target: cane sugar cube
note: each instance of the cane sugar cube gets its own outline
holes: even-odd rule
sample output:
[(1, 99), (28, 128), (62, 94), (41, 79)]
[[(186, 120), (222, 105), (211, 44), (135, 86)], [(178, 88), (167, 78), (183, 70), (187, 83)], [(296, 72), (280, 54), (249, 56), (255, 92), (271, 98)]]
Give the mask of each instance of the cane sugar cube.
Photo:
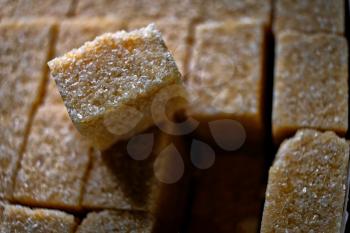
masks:
[(142, 212), (116, 211), (108, 210), (98, 212), (90, 212), (87, 216), (82, 222), (78, 228), (76, 233), (89, 233), (104, 232), (109, 233), (116, 232), (127, 233), (125, 232), (142, 233), (151, 233), (153, 229), (154, 219), (146, 213)]
[[(181, 84), (181, 76), (171, 55), (164, 43), (161, 35), (154, 25), (150, 25), (145, 28), (128, 32), (123, 31), (112, 34), (108, 33), (98, 37), (94, 41), (86, 43), (81, 47), (49, 62), (50, 69), (73, 122), (83, 136), (89, 139), (90, 143), (100, 149), (106, 149), (116, 142), (130, 137), (135, 134), (143, 131), (156, 123), (161, 123), (164, 119), (162, 114), (165, 107), (152, 104), (155, 100), (159, 100), (159, 91), (164, 91), (173, 86)], [(167, 114), (171, 116), (182, 107), (176, 105), (167, 109)], [(177, 93), (168, 93), (172, 95)]]
[(253, 19), (265, 24), (270, 24), (271, 20), (272, 4), (272, 0), (236, 0), (232, 1), (224, 0), (218, 0), (214, 1), (210, 0), (204, 0), (201, 5), (202, 9), (202, 15), (205, 19), (220, 20), (228, 20), (232, 19), (235, 20), (244, 18), (248, 18)]
[(269, 177), (261, 229), (261, 233), (270, 232), (341, 232), (341, 227), (343, 223), (343, 212), (347, 188), (348, 173), (349, 167), (349, 145), (345, 140), (338, 137), (335, 133), (331, 132), (322, 133), (314, 130), (299, 130), (293, 138), (287, 140), (281, 145), (274, 162), (269, 172)]
[(60, 211), (55, 210), (39, 209), (33, 209), (17, 205), (11, 205), (5, 204), (0, 207), (0, 232), (33, 233), (74, 233), (76, 226), (76, 222), (74, 216)]
[[(156, 25), (159, 30), (162, 34), (166, 45), (173, 56), (175, 60), (181, 74), (186, 74), (186, 69), (185, 65), (187, 61), (187, 58), (189, 47), (188, 41), (190, 37), (189, 33), (190, 29), (190, 22), (185, 20), (164, 19), (156, 21)], [(148, 22), (147, 20), (135, 20), (129, 21), (128, 28), (130, 29), (134, 29), (146, 26)]]
[(119, 20), (106, 18), (107, 19), (95, 18), (90, 18), (82, 20), (80, 19), (66, 20), (60, 23), (55, 52), (57, 56), (63, 55), (65, 53), (75, 48), (79, 48), (81, 46), (87, 41), (93, 40), (97, 36), (107, 32), (114, 32), (120, 30), (124, 28), (123, 22)]
[(323, 130), (331, 130), (341, 134), (345, 134), (348, 127), (348, 51), (346, 39), (340, 36), (323, 34), (307, 35), (288, 31), (290, 32), (281, 33), (277, 39), (277, 46), (275, 68), (273, 107), (272, 121), (274, 140), (278, 142), (290, 135), (300, 128), (313, 128)]
[(207, 121), (213, 119), (233, 119), (241, 122), (246, 129), (248, 135), (256, 135), (262, 133), (263, 123), (263, 110), (264, 71), (265, 31), (263, 26), (254, 22), (244, 23), (208, 23), (199, 25), (196, 29), (195, 42), (191, 61), (189, 74), (185, 81), (189, 96), (190, 102), (188, 110), (189, 115), (201, 121)]
[(0, 197), (11, 198), (12, 193), (11, 188), (13, 184), (14, 175), (16, 171), (17, 163), (21, 155), (25, 139), (26, 138), (30, 119), (33, 113), (33, 110), (42, 97), (45, 78), (45, 68), (50, 49), (50, 43), (53, 28), (52, 24), (39, 21), (29, 21), (27, 22), (1, 22), (0, 27), (0, 97), (1, 101), (0, 108), (0, 123), (1, 127), (0, 138)]
[(344, 34), (345, 28), (345, 1), (341, 0), (335, 0), (331, 1), (327, 0), (316, 0), (312, 1), (296, 0), (277, 0), (276, 2), (274, 18), (274, 31), (277, 33), (288, 29), (310, 33), (324, 32), (327, 33)]
[(26, 205), (65, 209), (72, 210), (79, 210), (85, 176), (87, 172), (89, 161), (89, 148), (87, 144), (80, 136), (74, 127), (63, 105), (51, 106), (44, 105), (40, 107), (33, 121), (26, 148), (24, 152), (16, 178), (13, 197), (15, 201)]

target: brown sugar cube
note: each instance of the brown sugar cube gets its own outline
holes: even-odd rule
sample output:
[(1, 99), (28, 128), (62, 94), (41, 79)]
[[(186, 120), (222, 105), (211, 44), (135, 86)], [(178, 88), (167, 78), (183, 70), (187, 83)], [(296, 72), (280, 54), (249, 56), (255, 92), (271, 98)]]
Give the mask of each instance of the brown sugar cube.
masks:
[(322, 133), (314, 130), (299, 130), (293, 138), (284, 141), (277, 153), (274, 163), (269, 172), (269, 178), (261, 228), (261, 233), (270, 232), (341, 232), (341, 228), (343, 223), (343, 212), (347, 187), (349, 164), (349, 145), (345, 140), (338, 137), (335, 133), (331, 132)]
[(0, 232), (33, 233), (72, 233), (75, 231), (76, 225), (75, 219), (73, 215), (67, 214), (63, 212), (55, 210), (39, 209), (32, 209), (25, 207), (17, 205), (9, 205), (5, 204), (0, 207)]
[(13, 15), (14, 18), (33, 17), (58, 17), (62, 18), (72, 14), (73, 6), (73, 0), (58, 0), (60, 1), (52, 0), (16, 0), (17, 2)]
[(345, 28), (345, 1), (341, 0), (335, 0), (331, 1), (327, 0), (316, 0), (312, 1), (296, 0), (277, 0), (275, 5), (274, 24), (273, 26), (276, 33), (288, 29), (310, 33), (324, 32), (329, 33), (344, 34)]
[(57, 106), (44, 106), (39, 109), (33, 121), (26, 148), (20, 163), (20, 168), (17, 174), (15, 182), (13, 197), (15, 201), (26, 205), (47, 207), (54, 208), (62, 208), (70, 210), (79, 210), (85, 176), (88, 168), (89, 160), (89, 148), (86, 142), (83, 141), (71, 122), (69, 116), (62, 104)]
[[(190, 28), (190, 21), (182, 20), (166, 19), (162, 19), (155, 22), (156, 26), (162, 34), (164, 38), (165, 43), (173, 56), (175, 60), (181, 74), (185, 75), (187, 71), (185, 65), (187, 61), (187, 58), (189, 47), (188, 41), (190, 36), (189, 34)], [(152, 21), (148, 20), (136, 20), (132, 21), (129, 21), (128, 28), (133, 29), (146, 26), (146, 24)]]
[(34, 109), (42, 97), (43, 88), (46, 74), (45, 68), (50, 49), (50, 42), (53, 35), (53, 28), (52, 24), (41, 21), (28, 21), (26, 22), (1, 22), (0, 27), (0, 96), (1, 100), (0, 111), (0, 123), (1, 127), (0, 138), (0, 197), (11, 198), (12, 190), (12, 184), (18, 161), (21, 155), (29, 124)]
[(270, 0), (236, 0), (232, 1), (222, 0), (218, 0), (214, 1), (210, 0), (204, 0), (201, 5), (202, 9), (202, 15), (205, 19), (222, 20), (235, 19), (235, 20), (244, 18), (248, 18), (256, 20), (261, 22), (267, 25), (269, 25), (271, 21), (272, 1)]
[(331, 130), (344, 135), (348, 128), (348, 54), (347, 43), (344, 37), (324, 34), (306, 35), (295, 32), (286, 32), (280, 34), (277, 40), (277, 47), (275, 67), (273, 107), (272, 121), (274, 138), (276, 142), (280, 142), (289, 135), (292, 135), (298, 128), (314, 128), (322, 130)]
[(196, 28), (195, 42), (192, 55), (189, 74), (185, 82), (189, 94), (190, 106), (187, 113), (192, 117), (203, 122), (221, 119), (232, 119), (240, 122), (245, 127), (248, 137), (255, 137), (258, 141), (262, 132), (263, 124), (263, 101), (264, 79), (265, 33), (264, 27), (260, 24), (252, 23), (233, 23), (227, 22), (225, 23), (208, 23), (200, 25)]
[(106, 210), (99, 212), (90, 212), (87, 216), (82, 222), (78, 228), (76, 233), (89, 233), (104, 232), (109, 233), (116, 232), (125, 233), (129, 232), (138, 233), (151, 233), (153, 228), (154, 220), (151, 216), (145, 213), (141, 212), (117, 211)]
[(145, 28), (129, 32), (121, 31), (113, 34), (107, 33), (98, 37), (94, 41), (86, 43), (81, 47), (49, 62), (50, 69), (73, 122), (83, 136), (89, 139), (90, 143), (100, 149), (106, 149), (116, 142), (130, 137), (149, 128), (154, 124), (163, 122), (165, 116), (173, 116), (182, 106), (176, 104), (167, 109), (167, 114), (162, 115), (164, 106), (157, 106), (161, 93), (174, 86), (181, 86), (181, 76), (171, 55), (164, 43), (161, 35), (154, 25), (150, 25)]
[(60, 23), (55, 52), (57, 56), (63, 55), (65, 53), (84, 44), (87, 41), (93, 40), (97, 36), (107, 32), (114, 32), (120, 30), (124, 28), (124, 23), (119, 20), (107, 18), (106, 19), (96, 18), (83, 19), (85, 20), (78, 19), (74, 19), (66, 20)]
[(88, 175), (82, 202), (84, 208), (93, 210), (104, 209), (127, 210), (147, 211), (156, 218), (156, 229), (176, 229), (180, 226), (179, 222), (182, 221), (183, 208), (186, 200), (189, 169), (185, 154), (180, 142), (153, 129), (144, 134), (137, 135), (125, 143), (118, 143), (103, 153), (95, 152)]
[[(189, 226), (189, 232), (197, 233), (206, 232), (218, 232), (227, 233), (231, 232), (248, 233), (256, 233), (258, 229), (264, 190), (262, 179), (264, 163), (261, 154), (254, 152), (235, 152), (224, 154), (216, 154), (215, 163), (210, 167), (205, 170), (200, 171), (194, 182), (193, 201)], [(203, 154), (198, 154), (204, 161)]]

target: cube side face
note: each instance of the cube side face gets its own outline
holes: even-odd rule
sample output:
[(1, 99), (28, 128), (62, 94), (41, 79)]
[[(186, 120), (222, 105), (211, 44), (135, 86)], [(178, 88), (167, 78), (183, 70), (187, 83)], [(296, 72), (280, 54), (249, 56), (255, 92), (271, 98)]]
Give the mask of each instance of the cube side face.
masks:
[(254, 126), (254, 129), (261, 131), (262, 127), (262, 112), (264, 80), (264, 73), (263, 69), (264, 61), (265, 33), (262, 25), (258, 24), (237, 24), (226, 23), (222, 24), (212, 24), (202, 25), (197, 28), (196, 35), (197, 40), (193, 49), (193, 57), (190, 66), (190, 74), (186, 81), (186, 86), (190, 94), (190, 106), (189, 115), (201, 120), (207, 120), (225, 118), (232, 118)]
[(309, 1), (297, 0), (299, 1), (285, 0), (277, 0), (276, 5), (274, 25), (274, 31), (277, 33), (286, 30), (295, 30), (310, 33), (316, 33), (321, 32), (339, 34), (344, 34), (345, 28), (345, 10), (344, 1), (340, 0), (330, 1), (325, 0)]
[(38, 111), (33, 121), (25, 152), (24, 152), (16, 178), (13, 199), (23, 204), (47, 207), (52, 207), (65, 208), (71, 210), (75, 210), (80, 209), (80, 201), (82, 194), (82, 189), (89, 162), (89, 147), (83, 140), (72, 124), (66, 111), (62, 104), (57, 106), (42, 106)]
[(343, 211), (348, 177), (349, 146), (345, 140), (338, 137), (332, 132), (321, 133), (314, 130), (300, 130), (294, 137), (284, 142), (281, 146), (278, 152), (274, 163), (270, 170), (264, 210), (262, 222), (261, 232), (278, 232), (285, 229), (296, 230), (303, 232), (308, 232), (312, 230), (316, 232), (340, 232), (343, 215)]
[[(173, 84), (180, 84), (181, 76), (171, 55), (166, 48), (159, 32), (153, 26), (127, 33), (119, 32), (115, 34), (106, 34), (97, 38), (93, 42), (87, 43), (80, 48), (50, 62), (51, 73), (56, 83), (70, 115), (76, 126), (83, 135), (91, 139), (92, 144), (101, 149), (105, 149), (128, 133), (121, 132), (118, 124), (127, 125), (125, 108), (129, 111), (134, 111), (133, 119), (139, 118), (137, 123), (141, 123), (140, 129), (131, 124), (129, 131), (139, 132), (155, 123), (147, 118), (150, 114), (150, 109), (143, 106), (151, 106), (154, 97), (159, 90)], [(117, 133), (110, 129), (110, 125), (118, 127)]]
[(14, 177), (17, 167), (17, 163), (23, 148), (24, 142), (27, 135), (29, 121), (35, 107), (40, 100), (45, 78), (45, 65), (50, 49), (50, 42), (52, 35), (52, 24), (35, 21), (27, 22), (3, 22), (0, 26), (0, 38), (1, 42), (0, 49), (0, 76), (2, 77), (0, 81), (0, 97), (2, 100), (0, 108), (1, 122), (2, 130), (0, 134), (1, 142), (0, 150), (1, 172), (0, 178), (1, 182), (0, 192), (0, 196), (10, 199), (12, 195), (12, 188)]
[(347, 47), (346, 40), (339, 36), (319, 34), (309, 36), (295, 32), (287, 32), (281, 34), (277, 39), (276, 65), (274, 81), (273, 113), (272, 117), (274, 140), (280, 141), (300, 128), (314, 128), (324, 130), (331, 130), (344, 135), (348, 128), (348, 66)]
[(141, 212), (115, 211), (102, 211), (95, 213), (93, 212), (88, 214), (86, 218), (82, 221), (81, 225), (77, 228), (77, 233), (88, 233), (103, 232), (107, 232), (111, 229), (116, 232), (133, 232), (137, 233), (152, 232), (154, 221), (154, 219), (145, 213)]
[(38, 232), (57, 233), (62, 232), (73, 233), (76, 225), (76, 223), (73, 215), (67, 214), (63, 212), (54, 210), (38, 209), (32, 209), (24, 207), (17, 205), (4, 205), (3, 207), (2, 220), (0, 224), (0, 228), (1, 232), (34, 232), (32, 231)]
[(220, 20), (234, 19), (247, 18), (251, 18), (267, 25), (271, 25), (271, 20), (272, 0), (255, 0), (251, 1), (247, 0), (239, 0), (231, 1), (223, 0), (215, 1), (207, 0), (201, 4), (202, 10), (202, 15), (205, 19)]

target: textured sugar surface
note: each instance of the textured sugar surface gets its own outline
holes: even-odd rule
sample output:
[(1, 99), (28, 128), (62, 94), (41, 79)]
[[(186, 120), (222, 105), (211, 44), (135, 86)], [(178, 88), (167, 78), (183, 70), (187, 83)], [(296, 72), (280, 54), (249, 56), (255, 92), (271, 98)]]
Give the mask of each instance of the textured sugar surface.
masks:
[(345, 140), (338, 137), (332, 132), (321, 133), (313, 130), (300, 130), (293, 138), (286, 141), (282, 144), (276, 156), (274, 163), (269, 172), (269, 180), (266, 195), (265, 207), (263, 216), (261, 232), (340, 232), (343, 215), (343, 210), (348, 173), (349, 151), (349, 146)]
[(316, 0), (312, 1), (296, 0), (277, 0), (276, 3), (274, 21), (274, 30), (277, 32), (289, 29), (311, 33), (320, 32), (336, 33), (343, 34), (345, 29), (345, 10), (344, 1), (340, 0), (328, 1), (330, 0)]
[(107, 34), (97, 37), (95, 41), (86, 43), (83, 47), (68, 53), (61, 57), (50, 61), (49, 65), (70, 114), (73, 120), (80, 120), (102, 114), (110, 108), (117, 107), (119, 104), (124, 103), (138, 96), (144, 96), (156, 89), (160, 87), (163, 83), (172, 82), (173, 74), (177, 74), (175, 64), (170, 54), (164, 46), (160, 33), (153, 27), (151, 26), (146, 28), (128, 33), (122, 31), (114, 34)]
[(224, 0), (218, 0), (214, 1), (210, 0), (205, 0), (201, 3), (202, 11), (202, 17), (208, 19), (223, 20), (232, 19), (247, 18), (251, 18), (262, 22), (268, 24), (271, 22), (270, 17), (272, 6), (272, 0), (236, 0), (232, 1)]
[(136, 12), (135, 9), (138, 0), (131, 0), (127, 1), (121, 0), (103, 0), (99, 1), (91, 0), (86, 0), (82, 1), (78, 1), (76, 13), (79, 16), (91, 17), (92, 16), (116, 16), (114, 17), (125, 19), (131, 17), (135, 17)]
[(16, 0), (18, 1), (15, 8), (13, 15), (14, 18), (33, 17), (63, 17), (67, 16), (70, 11), (72, 6), (73, 0), (58, 0), (60, 1), (52, 0)]
[(346, 41), (344, 38), (332, 35), (318, 34), (309, 36), (293, 32), (286, 32), (279, 36), (277, 42), (278, 46), (276, 52), (276, 64), (274, 82), (273, 125), (274, 135), (276, 139), (283, 138), (285, 133), (284, 131), (293, 130), (304, 127), (309, 127), (328, 130), (333, 130), (341, 133), (345, 133), (348, 127), (348, 85), (347, 81), (348, 77), (348, 52)]
[[(90, 139), (91, 143), (101, 149), (105, 149), (118, 140), (129, 137), (149, 127), (154, 124), (151, 113), (151, 104), (158, 91), (173, 84), (179, 84), (181, 76), (171, 55), (166, 48), (159, 32), (152, 24), (147, 27), (129, 32), (121, 31), (114, 34), (108, 33), (98, 37), (94, 41), (85, 43), (83, 46), (49, 62), (51, 73), (55, 80), (72, 120), (83, 135)], [(171, 109), (176, 112), (178, 106), (174, 105)], [(155, 106), (161, 109), (162, 106)]]
[[(155, 23), (160, 32), (161, 32), (167, 47), (173, 56), (175, 60), (180, 72), (185, 76), (185, 65), (188, 47), (189, 31), (189, 21), (181, 20), (171, 20), (162, 19)], [(151, 20), (135, 20), (129, 22), (128, 27), (130, 29), (134, 29), (146, 26)]]
[(263, 41), (264, 33), (261, 26), (253, 24), (223, 24), (209, 23), (198, 26), (196, 33), (196, 42), (194, 46), (189, 76), (186, 82), (188, 90), (191, 94), (191, 107), (190, 111), (192, 115), (202, 117), (217, 116), (221, 114), (226, 114), (242, 116), (247, 115), (256, 117), (260, 117), (260, 111), (262, 98), (263, 72), (262, 74), (263, 58)]
[(93, 0), (78, 1), (77, 11), (77, 15), (82, 16), (111, 16), (123, 19), (133, 20), (137, 18), (155, 19), (162, 18), (176, 18), (180, 19), (187, 18), (195, 18), (199, 16), (200, 10), (200, 1), (196, 0), (184, 0), (180, 1), (174, 0), (131, 0), (127, 1), (119, 0), (105, 0), (97, 2)]
[(155, 182), (153, 172), (153, 160), (138, 161), (134, 160), (126, 153), (114, 145), (114, 148), (103, 154), (96, 152), (94, 155), (91, 168), (88, 175), (83, 198), (83, 206), (92, 209), (113, 209), (136, 210), (147, 210), (152, 201), (151, 196), (152, 188)]
[(79, 135), (71, 122), (69, 117), (63, 105), (56, 106), (44, 106), (39, 109), (34, 119), (28, 141), (15, 182), (14, 199), (24, 204), (51, 207), (57, 207), (71, 209), (78, 209), (80, 206), (80, 200), (82, 195), (83, 179), (87, 170), (89, 159), (89, 148)]
[(13, 16), (17, 3), (18, 0), (0, 0), (0, 20), (7, 18), (9, 18)]
[(64, 21), (60, 24), (56, 47), (56, 56), (59, 56), (75, 48), (79, 48), (81, 46), (87, 41), (91, 41), (96, 37), (104, 33), (109, 32), (113, 32), (123, 29), (123, 22), (115, 19), (84, 19), (83, 21), (80, 19)]
[(86, 218), (82, 222), (78, 228), (77, 233), (86, 233), (105, 232), (107, 233), (118, 232), (147, 233), (152, 232), (154, 221), (150, 216), (145, 213), (139, 212), (115, 211), (104, 211), (96, 213), (94, 212), (88, 214)]
[(12, 185), (13, 177), (21, 148), (24, 142), (26, 129), (28, 125), (28, 121), (34, 106), (37, 102), (44, 78), (44, 68), (49, 50), (49, 43), (51, 35), (51, 25), (40, 22), (16, 23), (11, 23), (7, 22), (0, 25), (0, 91), (0, 97), (1, 101), (0, 110), (1, 126), (0, 141), (0, 196), (7, 196), (11, 193), (10, 188)]
[(37, 209), (32, 209), (24, 207), (17, 205), (8, 205), (4, 204), (6, 205), (0, 206), (0, 232), (33, 233), (63, 233), (61, 232), (69, 233), (73, 233), (76, 225), (74, 217), (75, 216), (64, 213), (60, 211), (53, 210)]

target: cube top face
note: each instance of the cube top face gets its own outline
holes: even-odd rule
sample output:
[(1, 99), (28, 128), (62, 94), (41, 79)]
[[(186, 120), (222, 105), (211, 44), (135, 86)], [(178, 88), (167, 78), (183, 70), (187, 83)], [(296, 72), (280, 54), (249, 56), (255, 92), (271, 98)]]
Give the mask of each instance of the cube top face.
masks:
[(152, 232), (153, 227), (154, 223), (154, 219), (145, 213), (141, 212), (117, 211), (103, 211), (95, 213), (96, 212), (89, 213), (78, 228), (77, 233), (82, 233), (109, 232), (111, 228), (115, 232), (133, 232), (137, 233)]
[(275, 68), (274, 87), (273, 114), (272, 118), (274, 135), (276, 138), (283, 137), (283, 131), (289, 129), (295, 130), (304, 127), (321, 129), (326, 130), (333, 130), (340, 133), (346, 133), (348, 126), (348, 61), (347, 44), (345, 39), (339, 36), (322, 34), (306, 35), (295, 32), (286, 32), (281, 34), (277, 39), (277, 46)]
[(345, 8), (343, 0), (335, 0), (331, 1), (327, 0), (316, 0), (312, 1), (298, 0), (277, 0), (276, 3), (273, 29), (277, 33), (287, 29), (300, 31), (310, 33), (325, 32), (329, 33), (344, 34), (345, 28)]
[(114, 19), (113, 20), (108, 18), (104, 19), (94, 18), (90, 18), (83, 21), (81, 19), (75, 20), (66, 20), (60, 23), (58, 37), (56, 47), (56, 55), (62, 55), (67, 52), (73, 49), (81, 46), (84, 42), (92, 40), (97, 36), (103, 33), (116, 31), (120, 30), (124, 27), (123, 22), (118, 20)]
[[(190, 22), (189, 20), (169, 19), (162, 19), (155, 22), (157, 27), (162, 34), (167, 47), (173, 56), (182, 75), (186, 75), (186, 64), (187, 52), (189, 48), (188, 41), (189, 38)], [(152, 20), (143, 20), (137, 19), (139, 20), (129, 21), (128, 24), (128, 28), (133, 29), (143, 27), (148, 24)]]
[(261, 108), (263, 79), (264, 29), (260, 24), (248, 23), (237, 24), (229, 23), (209, 23), (198, 26), (196, 33), (197, 41), (193, 49), (193, 57), (191, 61), (189, 76), (186, 81), (187, 88), (191, 94), (191, 105), (190, 114), (194, 116), (203, 117), (226, 115), (242, 115), (259, 116)]
[(38, 209), (32, 209), (24, 207), (17, 205), (9, 205), (5, 204), (2, 208), (0, 205), (0, 209), (3, 208), (2, 216), (0, 226), (0, 232), (26, 232), (49, 233), (58, 233), (62, 232), (73, 233), (76, 225), (76, 223), (73, 215), (67, 214), (63, 212), (54, 210)]
[(202, 14), (205, 18), (217, 20), (238, 19), (246, 17), (247, 18), (252, 18), (266, 24), (270, 24), (271, 18), (272, 0), (233, 0), (235, 1), (227, 0), (218, 0), (214, 1), (210, 0), (206, 0), (201, 4), (202, 10)]
[(166, 48), (159, 32), (153, 25), (149, 25), (148, 27), (130, 32), (118, 32), (114, 34), (108, 33), (98, 37), (94, 41), (86, 43), (83, 46), (49, 62), (51, 73), (55, 80), (70, 115), (74, 122), (82, 122), (101, 117), (105, 113), (126, 104), (134, 105), (137, 98), (148, 98), (163, 87), (170, 84), (179, 83), (181, 76), (171, 55)]
[(340, 138), (332, 132), (321, 133), (314, 130), (300, 130), (294, 137), (285, 141), (281, 146), (278, 152), (274, 163), (270, 170), (264, 211), (261, 230), (262, 233), (284, 231), (285, 229), (296, 230), (299, 232), (309, 232), (312, 230), (315, 232), (340, 232), (340, 228), (342, 221), (348, 173), (349, 151), (349, 145), (345, 140)]
[(27, 114), (38, 94), (40, 85), (44, 77), (44, 71), (49, 51), (49, 46), (52, 34), (52, 25), (49, 23), (45, 24), (41, 21), (26, 22), (3, 22), (0, 26), (0, 39), (1, 43), (0, 48), (0, 78), (0, 96), (3, 101), (0, 107), (1, 114), (7, 114), (14, 111), (14, 108), (18, 109), (23, 113)]
[(26, 148), (20, 163), (20, 168), (17, 174), (13, 196), (17, 201), (31, 205), (36, 205), (48, 207), (55, 207), (71, 209), (80, 209), (80, 204), (81, 192), (83, 185), (84, 179), (89, 163), (89, 147), (81, 138), (74, 127), (63, 105), (57, 106), (44, 106), (39, 109), (33, 121)]

